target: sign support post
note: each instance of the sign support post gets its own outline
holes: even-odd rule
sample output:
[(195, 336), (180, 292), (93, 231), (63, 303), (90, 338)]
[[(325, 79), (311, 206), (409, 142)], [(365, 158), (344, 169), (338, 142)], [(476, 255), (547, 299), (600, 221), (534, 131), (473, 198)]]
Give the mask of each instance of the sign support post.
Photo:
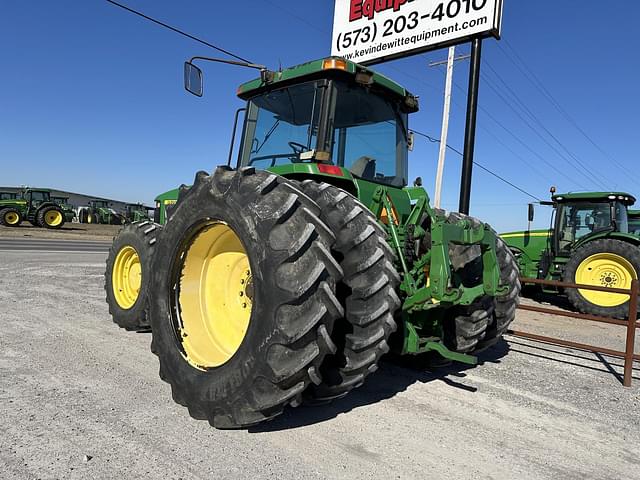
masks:
[(482, 40), (476, 37), (472, 42), (468, 95), (464, 144), (464, 151), (460, 191), (459, 212), (468, 215), (469, 213), (474, 155), (479, 87), (481, 59)]

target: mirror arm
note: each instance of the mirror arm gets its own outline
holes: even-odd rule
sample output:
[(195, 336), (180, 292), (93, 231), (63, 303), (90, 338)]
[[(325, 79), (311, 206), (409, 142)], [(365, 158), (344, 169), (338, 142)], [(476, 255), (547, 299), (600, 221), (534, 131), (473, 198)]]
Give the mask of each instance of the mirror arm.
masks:
[(187, 62), (192, 65), (195, 60), (200, 60), (221, 63), (255, 69), (260, 70), (261, 74), (261, 78), (263, 82), (268, 83), (272, 81), (274, 76), (274, 72), (269, 71), (267, 67), (263, 65), (245, 62), (223, 59), (208, 57), (198, 56), (194, 56)]

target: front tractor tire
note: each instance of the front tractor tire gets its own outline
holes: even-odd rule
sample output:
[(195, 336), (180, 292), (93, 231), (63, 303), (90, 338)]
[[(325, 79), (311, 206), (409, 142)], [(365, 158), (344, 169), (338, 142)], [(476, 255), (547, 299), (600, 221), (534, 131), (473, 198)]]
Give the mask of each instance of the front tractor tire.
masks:
[(11, 227), (16, 227), (20, 225), (23, 219), (21, 212), (15, 208), (5, 208), (0, 211), (0, 225)]
[[(564, 282), (623, 289), (630, 289), (632, 280), (637, 279), (640, 272), (640, 248), (627, 242), (614, 239), (603, 239), (592, 241), (577, 249), (571, 256), (566, 266), (564, 277)], [(581, 312), (589, 314), (623, 319), (628, 317), (630, 299), (628, 295), (577, 289), (566, 289), (566, 294), (571, 304)]]
[(301, 184), (303, 191), (321, 207), (321, 218), (332, 230), (337, 238), (332, 248), (344, 272), (344, 279), (337, 285), (338, 299), (345, 308), (345, 315), (336, 322), (332, 338), (338, 347), (336, 354), (327, 356), (321, 367), (323, 382), (319, 385), (313, 385), (304, 393), (308, 403), (324, 402), (344, 396), (353, 389), (362, 385), (367, 375), (377, 370), (379, 359), (389, 351), (388, 338), (397, 329), (394, 316), (401, 303), (395, 291), (401, 280), (393, 264), (393, 255), (386, 240), (386, 234), (371, 211), (350, 194), (332, 185), (306, 180)]
[(106, 261), (105, 282), (106, 299), (113, 321), (122, 328), (132, 331), (143, 331), (148, 330), (150, 326), (147, 316), (148, 296), (148, 287), (151, 277), (151, 267), (157, 236), (161, 230), (162, 226), (149, 221), (126, 225), (114, 239)]
[(37, 213), (37, 217), (36, 221), (38, 225), (44, 228), (51, 229), (60, 229), (65, 223), (65, 218), (64, 213), (60, 207), (51, 205), (41, 208)]
[(307, 386), (321, 383), (320, 367), (326, 355), (337, 350), (330, 336), (335, 321), (344, 314), (336, 295), (336, 284), (341, 280), (342, 270), (329, 249), (336, 239), (319, 217), (319, 208), (292, 183), (274, 174), (249, 168), (233, 171), (220, 166), (213, 175), (198, 172), (193, 185), (179, 200), (157, 243), (153, 264), (150, 306), (153, 352), (159, 356), (161, 378), (171, 385), (174, 401), (187, 407), (192, 417), (207, 420), (216, 428), (239, 428), (259, 423), (280, 414), (286, 406), (299, 404)]

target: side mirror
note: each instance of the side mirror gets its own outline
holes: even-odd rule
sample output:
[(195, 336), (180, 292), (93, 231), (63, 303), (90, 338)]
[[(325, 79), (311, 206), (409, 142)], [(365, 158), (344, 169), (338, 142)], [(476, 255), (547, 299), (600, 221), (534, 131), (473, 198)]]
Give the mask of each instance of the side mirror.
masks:
[(199, 97), (203, 97), (203, 90), (202, 71), (198, 67), (193, 64), (189, 62), (185, 62), (184, 67), (184, 85), (186, 90), (190, 93)]
[(533, 223), (535, 215), (535, 210), (533, 202), (528, 205), (528, 221)]
[(414, 147), (414, 132), (412, 131), (410, 131), (408, 135), (407, 143), (408, 145), (408, 149), (409, 151), (413, 151)]

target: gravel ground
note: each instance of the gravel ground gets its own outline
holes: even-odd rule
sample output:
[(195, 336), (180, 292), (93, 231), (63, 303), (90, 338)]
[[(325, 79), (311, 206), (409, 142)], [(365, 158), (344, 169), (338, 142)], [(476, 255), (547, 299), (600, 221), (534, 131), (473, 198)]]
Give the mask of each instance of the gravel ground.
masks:
[(103, 225), (72, 223), (67, 223), (59, 229), (50, 229), (35, 227), (25, 221), (18, 227), (7, 227), (0, 225), (0, 238), (21, 238), (19, 237), (50, 239), (66, 239), (111, 241), (123, 227), (115, 225)]
[[(290, 479), (325, 478), (418, 478), (635, 479), (639, 478), (640, 366), (635, 371), (635, 385), (625, 390), (612, 372), (621, 372), (620, 360), (513, 338), (485, 353), (478, 368), (452, 368), (431, 372), (386, 361), (361, 389), (326, 407), (293, 409), (267, 425), (247, 431), (219, 431), (189, 417), (185, 409), (172, 402), (169, 387), (158, 378), (158, 361), (149, 351), (150, 335), (120, 331), (109, 319), (102, 288), (105, 253), (45, 253), (1, 251), (0, 256), (0, 428), (0, 467), (2, 479), (90, 479), (267, 478)], [(560, 331), (569, 338), (621, 348), (622, 329), (551, 318), (537, 321), (535, 315), (521, 312), (516, 328), (554, 334)]]

